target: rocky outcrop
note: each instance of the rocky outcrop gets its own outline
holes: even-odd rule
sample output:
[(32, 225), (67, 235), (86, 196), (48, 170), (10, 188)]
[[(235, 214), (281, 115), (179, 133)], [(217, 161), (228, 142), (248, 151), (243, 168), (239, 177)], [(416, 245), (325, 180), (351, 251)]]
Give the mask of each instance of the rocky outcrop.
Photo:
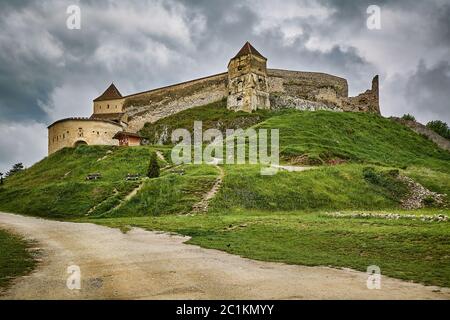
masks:
[(424, 207), (428, 205), (439, 206), (445, 205), (446, 197), (448, 195), (433, 192), (424, 187), (412, 179), (408, 177), (399, 175), (398, 179), (407, 185), (409, 190), (408, 194), (401, 202), (402, 208), (409, 210), (419, 209)]

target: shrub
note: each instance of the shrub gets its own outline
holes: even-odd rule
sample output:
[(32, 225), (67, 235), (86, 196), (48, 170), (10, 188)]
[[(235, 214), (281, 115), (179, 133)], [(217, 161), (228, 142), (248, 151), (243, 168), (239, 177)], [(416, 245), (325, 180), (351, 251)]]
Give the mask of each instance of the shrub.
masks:
[(450, 129), (447, 124), (447, 123), (444, 122), (439, 120), (434, 120), (436, 121), (431, 121), (427, 123), (427, 127), (443, 137), (447, 139), (450, 139)]
[(435, 206), (436, 202), (434, 198), (432, 196), (428, 196), (423, 199), (423, 204), (427, 207), (431, 207)]
[(409, 114), (404, 114), (401, 119), (409, 121), (416, 121), (415, 117), (413, 115)]
[(15, 174), (24, 170), (24, 167), (22, 163), (18, 163), (14, 164), (11, 170), (6, 173), (6, 177), (9, 177)]
[(154, 152), (151, 154), (150, 161), (147, 176), (150, 178), (154, 178), (159, 177), (160, 173), (160, 168), (157, 159), (156, 153)]
[(391, 170), (379, 171), (372, 167), (364, 167), (363, 170), (363, 176), (366, 181), (372, 184), (382, 188), (388, 191), (392, 198), (392, 199), (399, 200), (409, 191), (406, 185), (398, 179), (399, 174), (399, 170), (395, 169)]
[(364, 168), (363, 169), (363, 175), (365, 180), (371, 183), (375, 184), (379, 184), (380, 182), (380, 178), (379, 173), (378, 175), (373, 167), (366, 167)]

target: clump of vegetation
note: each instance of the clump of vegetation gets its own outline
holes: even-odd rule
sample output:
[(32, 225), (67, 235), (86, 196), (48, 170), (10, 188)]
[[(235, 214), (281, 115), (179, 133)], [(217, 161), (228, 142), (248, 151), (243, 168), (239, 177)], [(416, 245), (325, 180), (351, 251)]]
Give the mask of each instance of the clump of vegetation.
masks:
[(160, 167), (158, 163), (156, 152), (153, 152), (150, 157), (150, 161), (147, 173), (147, 176), (150, 178), (156, 178), (160, 176)]
[(0, 288), (7, 286), (13, 277), (17, 277), (25, 274), (31, 271), (36, 263), (28, 249), (29, 246), (27, 242), (20, 238), (4, 231), (0, 230)]
[(436, 202), (435, 198), (431, 196), (428, 196), (426, 197), (422, 200), (424, 205), (427, 207), (432, 207), (436, 206)]
[(12, 168), (6, 173), (6, 177), (10, 177), (17, 173), (18, 173), (24, 170), (24, 167), (22, 163), (15, 163)]
[(411, 121), (416, 121), (415, 117), (413, 115), (409, 114), (404, 114), (401, 118), (402, 120)]
[(399, 175), (399, 171), (395, 169), (393, 170), (378, 170), (373, 167), (364, 167), (363, 170), (363, 176), (366, 181), (372, 184), (380, 187), (388, 191), (389, 195), (391, 195), (392, 199), (400, 201), (408, 192), (408, 187), (403, 182), (398, 179)]
[(443, 137), (450, 140), (450, 129), (448, 125), (444, 122), (439, 120), (434, 120), (436, 121), (431, 121), (427, 123), (427, 127)]

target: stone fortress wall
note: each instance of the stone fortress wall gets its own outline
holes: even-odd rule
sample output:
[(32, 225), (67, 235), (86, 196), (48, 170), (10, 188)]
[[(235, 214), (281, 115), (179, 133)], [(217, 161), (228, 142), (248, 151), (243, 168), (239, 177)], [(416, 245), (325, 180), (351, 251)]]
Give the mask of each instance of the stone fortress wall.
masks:
[(111, 139), (117, 132), (122, 130), (122, 126), (119, 124), (112, 121), (98, 120), (94, 120), (87, 118), (69, 118), (57, 121), (48, 127), (48, 153), (51, 154), (56, 151), (65, 147), (74, 147), (81, 144), (96, 145), (118, 145), (118, 140)]
[(48, 141), (50, 154), (64, 147), (72, 147), (81, 143), (97, 145), (117, 145), (118, 141), (113, 138), (120, 131), (136, 134), (146, 123), (151, 123), (190, 108), (209, 104), (226, 98), (228, 110), (251, 112), (258, 109), (271, 109), (292, 108), (300, 110), (324, 110), (369, 112), (380, 113), (379, 105), (378, 76), (373, 79), (371, 88), (356, 97), (348, 97), (348, 84), (346, 79), (322, 73), (267, 69), (267, 59), (258, 52), (248, 41), (229, 62), (227, 72), (126, 96), (122, 96), (118, 89), (112, 83), (104, 93), (93, 101), (93, 113), (90, 118), (73, 118), (60, 120), (48, 126)]
[[(323, 110), (346, 111), (379, 112), (378, 101), (378, 88), (369, 90), (357, 97), (348, 97), (348, 85), (347, 80), (339, 77), (322, 73), (292, 71), (273, 69), (267, 69), (268, 79), (268, 89), (270, 97), (270, 109), (293, 108), (300, 110)], [(133, 131), (139, 131), (147, 121), (151, 123), (163, 118), (193, 107), (204, 105), (227, 98), (229, 93), (228, 86), (228, 73), (222, 73), (216, 75), (129, 96), (124, 97), (124, 110), (129, 118), (129, 129)], [(378, 77), (374, 78), (377, 84)]]
[(227, 72), (219, 74), (152, 90), (124, 97), (124, 110), (127, 114), (129, 119), (128, 128), (132, 131), (137, 131), (141, 129), (146, 122), (154, 122), (160, 119), (190, 108), (207, 104), (221, 100), (227, 97), (228, 92), (227, 87)]

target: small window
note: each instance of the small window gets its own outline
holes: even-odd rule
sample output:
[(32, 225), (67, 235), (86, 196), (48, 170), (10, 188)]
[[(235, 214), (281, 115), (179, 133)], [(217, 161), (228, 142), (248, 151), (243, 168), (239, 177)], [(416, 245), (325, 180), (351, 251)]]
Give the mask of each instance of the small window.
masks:
[(111, 108), (110, 107), (109, 103), (107, 106), (107, 109)]

